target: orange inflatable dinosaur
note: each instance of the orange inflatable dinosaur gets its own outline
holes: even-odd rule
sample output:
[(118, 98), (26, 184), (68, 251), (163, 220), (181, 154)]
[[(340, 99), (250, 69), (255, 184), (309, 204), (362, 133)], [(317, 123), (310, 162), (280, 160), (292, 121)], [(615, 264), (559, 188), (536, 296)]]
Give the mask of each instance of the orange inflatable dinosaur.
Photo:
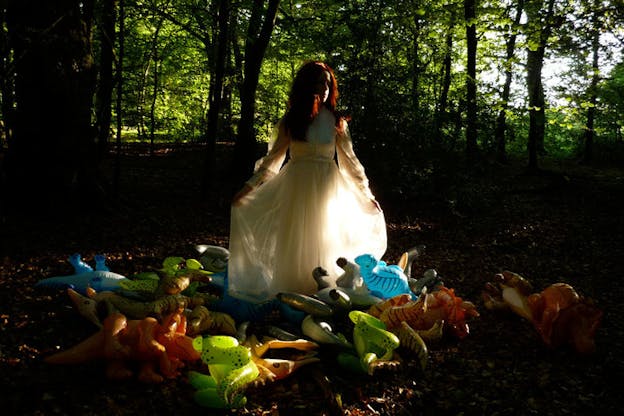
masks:
[(572, 345), (578, 353), (592, 353), (595, 349), (594, 336), (603, 315), (602, 311), (578, 295), (572, 286), (564, 283), (556, 283), (546, 288), (540, 293), (530, 295), (527, 299), (533, 318), (533, 324), (545, 343), (550, 346), (555, 347), (568, 343)]
[(73, 347), (45, 358), (46, 362), (53, 364), (77, 364), (97, 359), (103, 359), (108, 361), (106, 373), (110, 379), (122, 379), (131, 377), (133, 373), (125, 366), (128, 361), (140, 361), (139, 380), (148, 383), (161, 383), (165, 378), (172, 378), (178, 375), (179, 368), (183, 366), (183, 361), (191, 361), (200, 359), (199, 353), (192, 346), (193, 339), (185, 335), (186, 321), (181, 313), (172, 314), (165, 318), (161, 324), (155, 319), (150, 317), (140, 320), (129, 320), (123, 315), (119, 313), (113, 313), (104, 320), (102, 329), (95, 334)]
[(455, 295), (454, 289), (442, 286), (439, 290), (428, 293), (422, 294), (417, 301), (411, 300), (409, 295), (401, 294), (371, 307), (367, 312), (373, 316), (377, 317), (385, 324), (390, 331), (400, 328), (404, 321), (414, 330), (428, 330), (438, 323), (443, 322), (444, 328), (458, 338), (463, 340), (469, 333), (469, 327), (466, 320), (480, 316), (474, 304)]
[(507, 307), (517, 314), (530, 320), (546, 345), (555, 348), (565, 344), (570, 344), (579, 354), (592, 353), (595, 349), (594, 337), (603, 315), (602, 311), (595, 306), (591, 300), (581, 297), (571, 285), (564, 283), (556, 283), (549, 286), (539, 293), (530, 293), (531, 287), (527, 280), (513, 272), (506, 271), (495, 276), (495, 282), (487, 282), (482, 295), (486, 308), (494, 310)]

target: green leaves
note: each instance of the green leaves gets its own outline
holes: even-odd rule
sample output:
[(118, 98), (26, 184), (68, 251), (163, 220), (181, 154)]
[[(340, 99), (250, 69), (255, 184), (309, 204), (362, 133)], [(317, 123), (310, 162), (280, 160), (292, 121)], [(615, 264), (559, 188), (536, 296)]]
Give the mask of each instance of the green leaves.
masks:
[(542, 46), (540, 40), (530, 39), (528, 40), (527, 41), (527, 48), (531, 51), (535, 52), (536, 51)]

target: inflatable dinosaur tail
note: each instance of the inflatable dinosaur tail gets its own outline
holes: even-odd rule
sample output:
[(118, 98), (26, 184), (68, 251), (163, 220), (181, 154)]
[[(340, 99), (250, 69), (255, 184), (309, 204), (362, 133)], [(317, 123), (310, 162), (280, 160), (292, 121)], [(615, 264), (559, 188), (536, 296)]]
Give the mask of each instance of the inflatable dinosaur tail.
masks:
[(104, 357), (102, 345), (103, 343), (103, 338), (99, 332), (78, 344), (68, 349), (49, 356), (44, 359), (45, 362), (51, 364), (79, 364)]
[(51, 364), (78, 364), (101, 358), (126, 358), (129, 354), (129, 349), (119, 343), (116, 336), (127, 326), (127, 319), (122, 315), (117, 313), (110, 316), (104, 321), (102, 329), (95, 334), (67, 350), (59, 352), (45, 358), (44, 361)]

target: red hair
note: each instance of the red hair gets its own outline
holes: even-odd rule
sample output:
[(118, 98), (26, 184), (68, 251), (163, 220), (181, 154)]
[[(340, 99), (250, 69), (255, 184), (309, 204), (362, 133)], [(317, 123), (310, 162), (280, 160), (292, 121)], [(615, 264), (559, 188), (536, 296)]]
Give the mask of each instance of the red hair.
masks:
[[(289, 96), (288, 105), (288, 109), (284, 118), (285, 129), (290, 133), (293, 140), (305, 141), (305, 134), (308, 126), (318, 114), (323, 104), (329, 111), (333, 113), (336, 119), (336, 125), (340, 123), (340, 118), (337, 113), (336, 108), (338, 93), (337, 82), (333, 71), (331, 67), (323, 62), (315, 61), (308, 61), (298, 71), (293, 82)], [(320, 97), (315, 90), (315, 85), (324, 72), (330, 73), (329, 92), (327, 100), (323, 103)]]

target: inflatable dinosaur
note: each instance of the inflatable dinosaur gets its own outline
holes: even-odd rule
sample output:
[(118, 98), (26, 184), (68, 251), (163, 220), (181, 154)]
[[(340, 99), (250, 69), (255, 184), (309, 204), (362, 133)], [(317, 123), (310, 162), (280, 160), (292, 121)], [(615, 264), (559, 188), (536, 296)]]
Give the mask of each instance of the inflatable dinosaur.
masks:
[[(264, 385), (267, 381), (270, 382), (280, 380), (289, 376), (304, 365), (315, 363), (321, 360), (315, 356), (315, 350), (320, 346), (312, 341), (302, 339), (298, 339), (286, 341), (273, 338), (265, 338), (261, 341), (253, 334), (245, 338), (242, 344), (250, 349), (252, 355), (252, 359), (258, 367), (260, 374), (253, 384), (259, 384)], [(272, 350), (276, 349), (285, 350), (297, 350), (296, 356), (287, 358), (283, 355), (279, 358), (267, 357), (266, 355)], [(303, 351), (304, 355), (300, 356)]]
[(134, 373), (126, 366), (130, 362), (136, 362), (140, 363), (138, 379), (146, 383), (160, 383), (166, 378), (172, 378), (178, 375), (184, 361), (191, 361), (199, 359), (201, 355), (193, 348), (193, 339), (185, 335), (186, 325), (184, 317), (179, 313), (169, 315), (161, 325), (155, 318), (147, 318), (140, 320), (129, 320), (123, 315), (115, 312), (103, 321), (101, 330), (75, 346), (45, 358), (45, 362), (52, 364), (77, 364), (100, 359), (107, 361), (106, 376), (111, 379), (125, 379), (131, 377)]
[(244, 392), (247, 386), (259, 376), (259, 370), (252, 358), (250, 349), (239, 344), (236, 338), (223, 335), (200, 337), (195, 338), (193, 346), (200, 353), (203, 363), (208, 367), (209, 375), (194, 371), (189, 372), (189, 383), (198, 390), (194, 394), (195, 401), (202, 406), (213, 408), (241, 408), (247, 401)]
[(216, 273), (220, 273), (225, 271), (228, 263), (230, 254), (228, 250), (222, 247), (211, 245), (197, 245), (195, 248), (201, 256), (199, 260), (206, 271), (207, 270)]
[(353, 336), (353, 343), (357, 357), (347, 352), (340, 353), (337, 358), (339, 363), (344, 367), (354, 371), (359, 371), (372, 375), (375, 369), (381, 367), (393, 357), (393, 352), (400, 344), (398, 337), (394, 334), (386, 330), (385, 324), (381, 321), (373, 316), (361, 311), (354, 310), (349, 313), (350, 320), (354, 323)]
[(545, 344), (550, 347), (554, 348), (567, 344), (571, 345), (578, 353), (583, 354), (592, 353), (595, 349), (594, 337), (603, 315), (602, 311), (595, 306), (592, 300), (580, 296), (573, 287), (565, 283), (556, 283), (549, 286), (540, 292), (534, 293), (531, 285), (524, 277), (509, 271), (496, 274), (493, 282), (487, 282), (482, 293), (484, 304), (489, 310), (497, 310), (508, 309), (531, 322)]
[(204, 270), (200, 262), (194, 259), (185, 259), (181, 257), (175, 257), (171, 256), (164, 259), (162, 268), (155, 271), (157, 279), (149, 278), (145, 279), (130, 279), (120, 282), (120, 287), (125, 290), (122, 294), (135, 298), (141, 298), (145, 300), (155, 300), (168, 295), (176, 295), (182, 293), (186, 295), (190, 295), (194, 294), (200, 282), (209, 283), (212, 278), (212, 273)]
[(343, 257), (337, 259), (336, 264), (344, 270), (343, 274), (337, 278), (335, 287), (327, 281), (328, 273), (324, 268), (318, 267), (313, 270), (313, 277), (317, 283), (317, 292), (315, 296), (327, 303), (340, 309), (347, 310), (353, 307), (369, 307), (381, 301), (381, 298), (373, 295), (365, 285), (361, 275), (359, 266)]
[(454, 290), (442, 286), (438, 291), (421, 295), (417, 301), (411, 300), (409, 295), (403, 294), (390, 299), (369, 309), (367, 312), (384, 322), (390, 331), (400, 328), (403, 321), (415, 330), (428, 330), (443, 321), (445, 329), (461, 340), (469, 334), (468, 318), (480, 316), (474, 304), (455, 295)]
[(42, 279), (35, 284), (36, 287), (59, 288), (72, 288), (81, 294), (85, 295), (88, 287), (92, 288), (98, 291), (114, 291), (119, 289), (122, 282), (131, 281), (124, 276), (110, 271), (104, 265), (104, 258), (98, 255), (96, 260), (97, 265), (95, 270), (81, 259), (80, 254), (76, 253), (67, 259), (73, 267), (75, 274), (64, 276), (58, 276)]
[(373, 295), (386, 299), (398, 295), (406, 293), (410, 295), (414, 300), (417, 296), (411, 290), (406, 276), (403, 269), (397, 265), (388, 265), (384, 262), (376, 259), (372, 254), (364, 254), (355, 258), (355, 263), (359, 266), (361, 275), (367, 287)]

